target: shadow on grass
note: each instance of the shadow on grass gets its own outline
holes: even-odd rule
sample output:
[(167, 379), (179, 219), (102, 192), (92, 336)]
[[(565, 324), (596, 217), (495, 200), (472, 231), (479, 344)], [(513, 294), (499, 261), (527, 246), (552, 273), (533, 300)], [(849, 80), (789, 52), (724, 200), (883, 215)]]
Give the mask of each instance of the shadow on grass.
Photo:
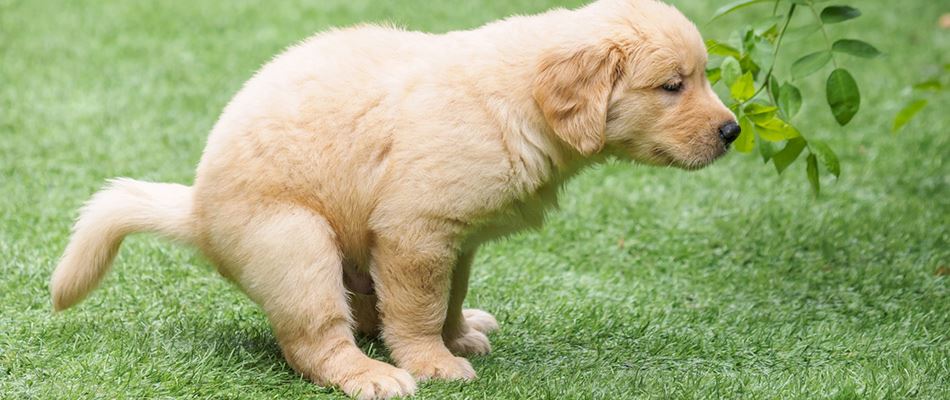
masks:
[[(180, 325), (192, 324), (203, 328), (188, 330), (197, 333), (192, 337), (182, 337), (181, 329), (173, 325), (163, 330), (162, 335), (175, 340), (191, 340), (196, 348), (212, 350), (211, 355), (223, 362), (235, 361), (246, 367), (262, 372), (275, 370), (293, 376), (295, 380), (300, 377), (286, 361), (269, 324), (263, 319), (249, 324), (245, 321), (225, 320), (218, 320), (211, 322), (198, 318), (181, 321)], [(365, 354), (375, 359), (391, 363), (390, 353), (380, 338), (356, 335), (357, 344)]]

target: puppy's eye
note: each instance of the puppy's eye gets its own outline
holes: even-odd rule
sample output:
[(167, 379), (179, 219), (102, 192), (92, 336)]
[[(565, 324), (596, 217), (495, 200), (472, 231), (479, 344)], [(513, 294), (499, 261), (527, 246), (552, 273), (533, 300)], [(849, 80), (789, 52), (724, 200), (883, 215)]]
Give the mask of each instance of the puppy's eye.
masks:
[(668, 92), (673, 92), (671, 93), (679, 92), (682, 88), (683, 84), (680, 80), (676, 82), (669, 82), (663, 85), (662, 84), (662, 89)]

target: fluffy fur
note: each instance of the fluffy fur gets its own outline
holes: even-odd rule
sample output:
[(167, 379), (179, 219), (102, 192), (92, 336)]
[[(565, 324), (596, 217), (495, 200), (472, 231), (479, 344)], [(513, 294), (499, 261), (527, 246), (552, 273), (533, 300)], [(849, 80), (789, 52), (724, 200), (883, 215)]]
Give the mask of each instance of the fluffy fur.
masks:
[[(559, 185), (585, 166), (611, 157), (691, 169), (703, 167), (727, 151), (717, 129), (734, 118), (712, 91), (705, 77), (706, 52), (697, 29), (674, 8), (652, 0), (601, 0), (577, 10), (556, 10), (536, 16), (514, 17), (473, 30), (437, 35), (376, 26), (362, 26), (319, 34), (291, 48), (261, 69), (230, 102), (212, 131), (193, 187), (121, 179), (112, 182), (83, 208), (68, 246), (51, 282), (54, 308), (62, 311), (88, 295), (107, 270), (124, 236), (137, 232), (155, 232), (199, 247), (221, 271), (265, 310), (287, 361), (303, 376), (365, 400), (413, 394), (417, 379), (474, 379), (475, 373), (463, 354), (485, 354), (491, 349), (486, 334), (499, 326), (485, 311), (462, 309), (472, 259), (480, 243), (541, 223), (545, 210), (554, 205)], [(354, 330), (383, 336), (397, 367), (366, 357), (354, 343)], [(679, 92), (662, 89), (682, 83)]]

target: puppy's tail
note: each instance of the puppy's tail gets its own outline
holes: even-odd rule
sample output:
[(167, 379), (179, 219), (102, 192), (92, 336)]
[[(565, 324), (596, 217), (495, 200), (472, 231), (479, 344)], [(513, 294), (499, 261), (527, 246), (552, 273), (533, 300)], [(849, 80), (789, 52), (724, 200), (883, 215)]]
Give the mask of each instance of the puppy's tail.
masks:
[(56, 311), (63, 310), (79, 302), (94, 288), (109, 269), (121, 243), (125, 236), (139, 232), (154, 232), (178, 241), (195, 243), (195, 234), (192, 222), (192, 209), (193, 191), (191, 187), (174, 184), (152, 183), (122, 178), (109, 181), (108, 185), (93, 196), (81, 210), (68, 245), (53, 275), (51, 282), (52, 303)]

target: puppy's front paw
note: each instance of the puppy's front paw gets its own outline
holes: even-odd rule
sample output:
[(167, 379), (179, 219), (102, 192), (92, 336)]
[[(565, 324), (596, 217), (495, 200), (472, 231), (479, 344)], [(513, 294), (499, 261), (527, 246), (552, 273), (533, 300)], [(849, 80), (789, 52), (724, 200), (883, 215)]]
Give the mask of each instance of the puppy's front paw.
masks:
[(360, 400), (383, 400), (395, 397), (401, 397), (413, 395), (416, 389), (416, 382), (407, 371), (373, 359), (373, 364), (360, 373), (348, 376), (339, 382), (335, 382), (346, 394)]
[(463, 312), (463, 316), (467, 325), (471, 328), (484, 334), (487, 334), (498, 329), (499, 325), (496, 319), (490, 314), (484, 311), (476, 309), (465, 309)]
[(401, 365), (411, 372), (416, 379), (423, 381), (431, 379), (454, 380), (463, 380), (467, 381), (472, 380), (476, 377), (476, 373), (468, 360), (462, 357), (446, 356), (438, 358), (430, 359), (420, 358), (415, 360), (407, 365)]
[(462, 355), (484, 355), (490, 353), (491, 347), (489, 340), (485, 334), (477, 330), (471, 329), (466, 333), (459, 337), (445, 341), (446, 346), (455, 354)]

